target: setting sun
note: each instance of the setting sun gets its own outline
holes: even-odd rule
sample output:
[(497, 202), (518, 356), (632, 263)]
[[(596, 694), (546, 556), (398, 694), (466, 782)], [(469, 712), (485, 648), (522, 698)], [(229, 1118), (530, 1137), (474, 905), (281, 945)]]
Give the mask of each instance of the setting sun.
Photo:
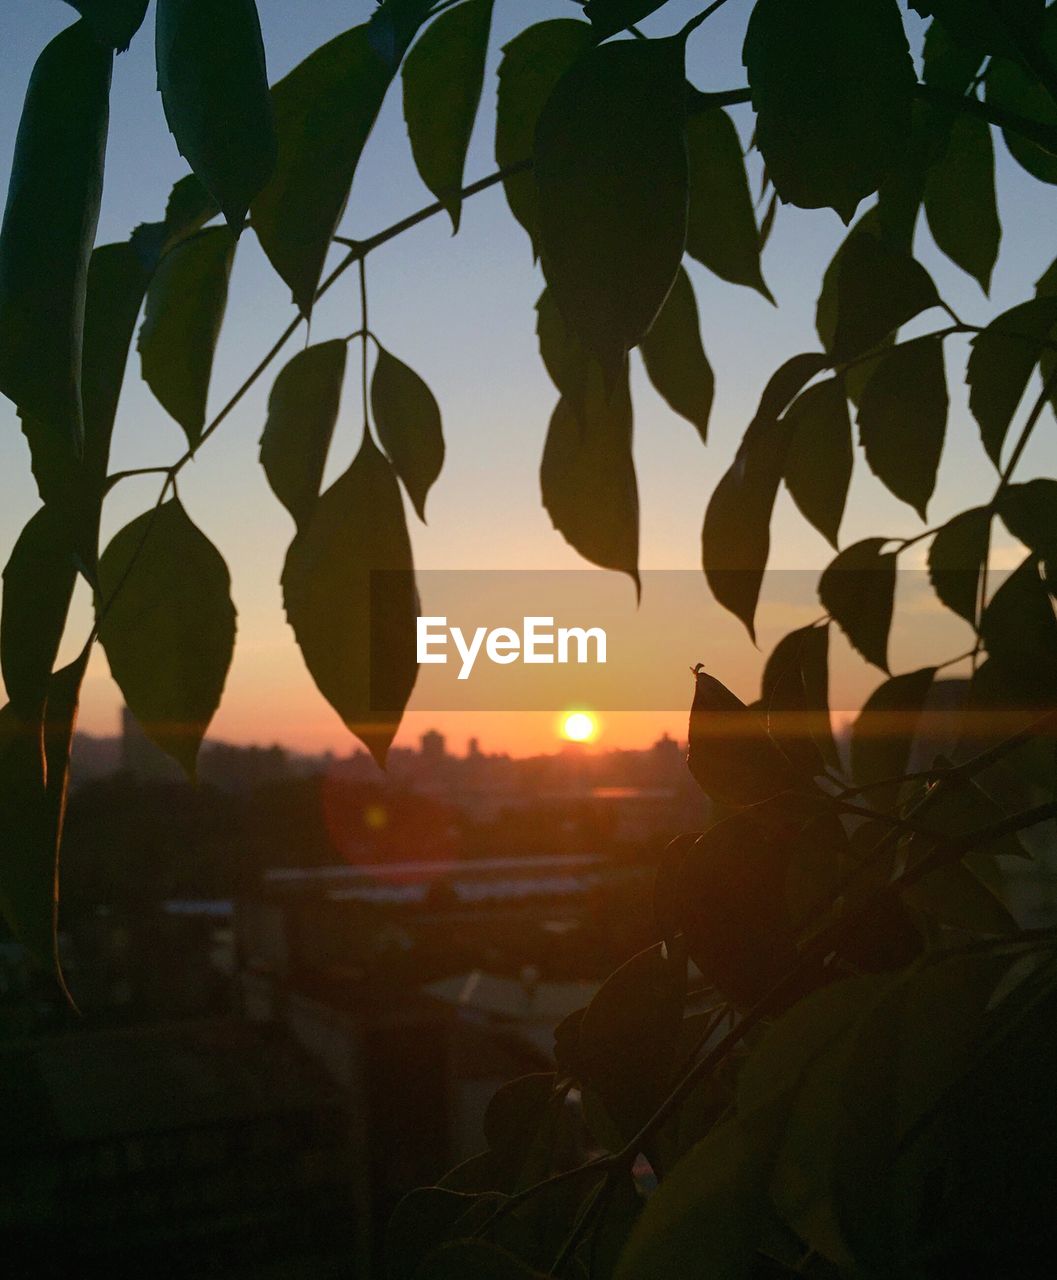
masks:
[(597, 733), (598, 725), (594, 716), (585, 712), (569, 712), (564, 718), (562, 724), (562, 736), (569, 741), (584, 743), (593, 740)]

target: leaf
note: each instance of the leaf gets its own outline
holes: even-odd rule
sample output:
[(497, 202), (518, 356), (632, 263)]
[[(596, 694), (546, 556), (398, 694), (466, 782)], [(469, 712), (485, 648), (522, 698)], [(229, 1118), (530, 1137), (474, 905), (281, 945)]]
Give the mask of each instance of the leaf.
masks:
[(938, 247), (954, 262), (978, 281), (985, 294), (989, 292), (993, 269), (998, 256), (1001, 232), (995, 192), (995, 159), (989, 124), (986, 120), (966, 113), (959, 113), (953, 118), (946, 149), (938, 163), (929, 169), (924, 191), (924, 205), (929, 228)]
[(158, 84), (166, 120), (180, 151), (204, 187), (217, 202), (236, 237), (240, 233), (250, 204), (266, 184), (276, 164), (277, 142), (268, 85), (265, 53), (255, 0), (229, 0), (219, 7), (211, 0), (158, 0), (156, 23), (156, 53)]
[(926, 84), (960, 95), (966, 92), (980, 68), (983, 59), (980, 51), (967, 48), (952, 37), (947, 28), (938, 20), (933, 20), (926, 33), (923, 52), (923, 78)]
[(494, 0), (465, 0), (442, 14), (425, 31), (404, 62), (403, 79), (404, 114), (415, 163), (423, 182), (449, 212), (455, 232), (459, 227), (464, 166), (481, 93)]
[(1039, 478), (1025, 483), (1007, 485), (998, 496), (998, 512), (1009, 532), (1045, 562), (1050, 570), (1057, 565), (1057, 480)]
[(826, 357), (809, 353), (791, 358), (773, 376), (764, 391), (757, 413), (747, 430), (734, 461), (717, 486), (707, 507), (702, 534), (703, 566), (710, 588), (718, 602), (741, 619), (755, 641), (754, 617), (770, 547), (769, 524), (777, 491), (783, 472), (791, 428), (780, 416), (802, 387), (826, 365)]
[(390, 464), (367, 437), (349, 468), (319, 499), (306, 526), (297, 533), (288, 551), (281, 579), (287, 616), (314, 682), (349, 729), (361, 739), (382, 766), (416, 679), (416, 620), (418, 609), (411, 550), (398, 483)]
[(445, 450), (439, 406), (429, 388), (419, 375), (379, 345), (371, 386), (371, 406), (379, 440), (404, 486), (420, 518), (425, 522), (425, 505), (428, 492), (442, 470)]
[(935, 286), (925, 269), (912, 257), (872, 234), (862, 233), (849, 236), (841, 252), (837, 280), (837, 310), (832, 353), (838, 361), (850, 360), (872, 349), (914, 317), (941, 302)]
[(446, 1244), (427, 1257), (415, 1274), (415, 1280), (545, 1280), (543, 1274), (534, 1270), (513, 1255), (482, 1239), (465, 1239)]
[(687, 160), (683, 132), (685, 106), (684, 41), (677, 39), (614, 42), (588, 49), (559, 80), (541, 112), (535, 136), (535, 175), (538, 191), (539, 243), (545, 278), (566, 323), (601, 364), (611, 387), (627, 351), (641, 340), (656, 317), (677, 275), (685, 244), (688, 192)]
[(45, 505), (30, 519), (16, 542), (3, 574), (3, 604), (0, 616), (0, 663), (12, 710), (25, 720), (38, 720), (42, 716), (53, 667), (65, 627), (77, 571), (71, 544), (71, 534), (61, 511)]
[(569, 331), (548, 290), (544, 289), (537, 302), (537, 332), (541, 357), (550, 378), (577, 418), (582, 420), (589, 376), (594, 362), (574, 336)]
[(773, 298), (762, 277), (760, 262), (761, 244), (755, 218), (742, 149), (735, 126), (726, 112), (720, 109), (711, 109), (690, 114), (686, 123), (686, 137), (689, 166), (689, 203), (686, 251), (723, 280), (755, 289), (773, 303)]
[(980, 635), (991, 661), (1013, 692), (1029, 705), (1042, 707), (1057, 699), (1057, 626), (1051, 602), (1033, 556), (1028, 556), (997, 590), (984, 611), (980, 624)]
[(807, 208), (830, 206), (848, 223), (860, 201), (877, 189), (886, 172), (897, 162), (910, 131), (910, 114), (916, 77), (896, 0), (860, 0), (852, 6), (840, 0), (759, 0), (750, 17), (743, 54), (757, 117), (757, 143), (781, 200)]
[(714, 397), (714, 375), (701, 342), (698, 311), (692, 283), (684, 268), (680, 267), (671, 290), (655, 321), (641, 343), (641, 352), (650, 381), (671, 408), (695, 426), (703, 442), (707, 440), (708, 424)]
[(84, 18), (100, 42), (110, 46), (118, 53), (126, 50), (142, 24), (146, 11), (148, 0), (67, 0)]
[(1012, 420), (1051, 331), (1057, 323), (1057, 296), (1044, 295), (1010, 309), (993, 320), (973, 341), (966, 376), (970, 391), (970, 408), (979, 425), (985, 450), (997, 469), (1000, 465), (1002, 448)]
[(906, 900), (915, 908), (933, 916), (947, 927), (985, 936), (1003, 936), (1015, 934), (1019, 927), (1016, 920), (999, 899), (969, 867), (959, 862), (943, 864), (905, 891)]
[(198, 444), (205, 422), (208, 391), (215, 350), (227, 302), (228, 286), (235, 244), (230, 230), (212, 227), (178, 244), (163, 258), (147, 290), (145, 314), (138, 341), (143, 377), (160, 403), (181, 425), (192, 448)]
[(586, 391), (582, 422), (568, 401), (560, 400), (551, 418), (540, 471), (542, 502), (557, 530), (576, 551), (591, 563), (629, 574), (639, 590), (638, 563), (639, 526), (637, 484), (631, 447), (633, 420), (630, 392), (625, 379), (607, 397), (595, 368)]
[(869, 785), (896, 777), (906, 772), (913, 742), (917, 733), (925, 702), (933, 684), (937, 669), (930, 667), (886, 680), (869, 697), (851, 728), (851, 756), (852, 776), (858, 785)]
[(853, 455), (851, 426), (843, 377), (834, 377), (806, 389), (786, 412), (785, 423), (791, 434), (784, 467), (784, 478), (791, 496), (804, 517), (836, 548), (853, 468)]
[(819, 583), (819, 595), (822, 604), (846, 634), (851, 643), (867, 661), (887, 671), (888, 637), (892, 619), (895, 587), (896, 554), (881, 552), (887, 540), (882, 538), (869, 538), (856, 543), (841, 552), (824, 571)]
[(291, 359), (276, 378), (269, 400), (267, 421), (260, 441), (260, 460), (273, 492), (301, 528), (307, 523), (319, 495), (327, 456), (338, 414), (347, 358), (347, 344), (341, 340), (332, 340), (305, 348)]
[(129, 708), (149, 738), (175, 759), (193, 780), (199, 747), (220, 700), (234, 648), (235, 616), (227, 567), (215, 547), (190, 520), (180, 502), (174, 498), (134, 519), (115, 536), (100, 559), (96, 601), (98, 633), (114, 677)]
[[(498, 96), (496, 112), (495, 156), (498, 167), (503, 170), (532, 159), (537, 123), (542, 109), (561, 76), (592, 43), (592, 28), (586, 23), (572, 19), (556, 19), (529, 26), (505, 46), (498, 70)], [(534, 253), (538, 247), (538, 198), (534, 173), (524, 171), (506, 176), (503, 181), (506, 198), (512, 213), (533, 240)]]
[(861, 394), (857, 421), (867, 461), (876, 475), (895, 496), (911, 505), (924, 521), (929, 500), (933, 493), (946, 430), (949, 404), (942, 341), (938, 338), (922, 338), (897, 345), (881, 359)]
[(54, 439), (56, 447), (80, 452), (83, 438), (81, 395), (82, 340), (88, 268), (99, 212), (108, 121), (112, 53), (99, 44), (83, 20), (59, 33), (41, 53), (30, 80), (18, 132), (0, 240), (0, 391), (14, 401), (23, 417), (34, 420)]
[(990, 541), (991, 513), (984, 507), (970, 509), (954, 517), (939, 529), (931, 544), (928, 557), (928, 568), (930, 580), (939, 599), (949, 608), (971, 624), (975, 623), (981, 571), (988, 556)]
[(663, 6), (668, 0), (586, 0), (584, 10), (592, 25), (597, 40), (601, 41), (633, 24), (637, 23)]
[[(989, 61), (985, 83), (986, 98), (989, 105), (1038, 124), (1057, 130), (1057, 108), (1049, 92), (1036, 73), (1024, 65), (1020, 49), (1007, 40), (1004, 48), (997, 45), (989, 51), (998, 54)], [(1040, 181), (1052, 184), (1057, 182), (1057, 156), (1011, 129), (1003, 130), (1003, 137), (1012, 156), (1028, 172)], [(1038, 36), (1038, 56), (1042, 63), (1052, 65), (1057, 51), (1057, 15), (1049, 8), (1043, 13), (1042, 0), (1037, 1), (1037, 20), (1041, 29)]]
[(910, 7), (924, 16), (934, 15), (965, 47), (979, 52), (981, 56), (985, 53), (1019, 56), (1016, 43), (1010, 32), (1010, 24), (1035, 41), (1043, 36), (1045, 0), (911, 0)]
[(385, 1273), (387, 1280), (413, 1280), (423, 1259), (456, 1231), (460, 1223), (482, 1202), (481, 1197), (436, 1186), (415, 1188), (401, 1198), (385, 1224)]
[(780, 641), (768, 659), (763, 672), (761, 698), (769, 735), (792, 762), (802, 768), (820, 772), (819, 765), (824, 763), (836, 768), (839, 764), (830, 721), (828, 661), (829, 627), (812, 625), (792, 631)]

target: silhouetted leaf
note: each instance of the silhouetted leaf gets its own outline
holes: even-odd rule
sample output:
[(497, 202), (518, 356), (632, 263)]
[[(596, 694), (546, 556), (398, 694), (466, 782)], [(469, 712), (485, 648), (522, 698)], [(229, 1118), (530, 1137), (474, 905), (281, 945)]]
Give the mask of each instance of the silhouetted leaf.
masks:
[(309, 519), (319, 494), (327, 456), (339, 409), (347, 355), (347, 344), (340, 339), (307, 347), (292, 358), (276, 378), (269, 400), (267, 421), (260, 441), (260, 460), (273, 492), (301, 529)]
[(895, 346), (880, 362), (861, 393), (857, 422), (867, 461), (875, 474), (895, 496), (911, 505), (923, 520), (933, 492), (945, 435), (949, 405), (942, 342), (939, 338), (924, 338)]
[(628, 573), (638, 587), (638, 495), (632, 450), (632, 408), (627, 380), (622, 380), (607, 398), (599, 371), (592, 366), (580, 420), (568, 400), (560, 400), (550, 421), (540, 474), (543, 503), (555, 527), (578, 553), (595, 565)]
[(911, 0), (910, 7), (923, 16), (933, 16), (945, 24), (948, 30), (968, 48), (984, 53), (1019, 56), (1016, 43), (1011, 34), (1011, 23), (1033, 39), (1041, 38), (1044, 28), (1044, 12), (1046, 0)]
[(30, 79), (18, 132), (0, 240), (0, 391), (14, 401), (22, 415), (56, 438), (56, 448), (81, 449), (83, 437), (81, 394), (82, 337), (88, 270), (101, 200), (113, 54), (98, 43), (88, 25), (82, 20), (58, 34), (40, 54)]
[(277, 146), (264, 49), (255, 0), (228, 0), (220, 7), (211, 0), (157, 0), (156, 51), (158, 83), (167, 123), (180, 151), (207, 191), (215, 198), (234, 234), (239, 235), (251, 200), (261, 191), (275, 167)]
[(535, 136), (535, 175), (537, 184), (540, 249), (546, 281), (567, 324), (601, 363), (611, 387), (628, 348), (638, 344), (656, 317), (675, 278), (684, 251), (688, 194), (687, 160), (683, 132), (685, 105), (684, 40), (675, 38), (645, 41), (618, 41), (588, 49), (559, 80), (541, 113)]
[(958, 114), (953, 121), (946, 150), (938, 164), (930, 168), (925, 188), (924, 205), (929, 227), (938, 247), (954, 262), (978, 281), (985, 293), (989, 292), (992, 272), (998, 255), (1001, 231), (995, 196), (995, 164), (990, 128), (986, 120), (967, 114)]
[(182, 427), (192, 448), (198, 443), (205, 421), (208, 392), (215, 350), (227, 302), (228, 286), (235, 244), (230, 230), (212, 227), (176, 245), (160, 262), (147, 291), (145, 314), (138, 341), (143, 377), (158, 400)]
[(672, 409), (695, 425), (703, 442), (707, 440), (708, 424), (714, 397), (714, 375), (701, 342), (698, 311), (692, 283), (684, 268), (680, 267), (671, 290), (659, 314), (641, 343), (640, 350), (651, 382)]
[(759, 0), (751, 14), (743, 54), (757, 116), (757, 142), (777, 191), (784, 201), (808, 208), (831, 206), (848, 223), (860, 201), (876, 189), (889, 168), (898, 160), (910, 130), (911, 102), (916, 79), (896, 0), (861, 0), (853, 6), (838, 0)]
[(199, 745), (218, 706), (232, 656), (235, 636), (235, 610), (229, 595), (230, 581), (226, 563), (213, 545), (191, 521), (177, 498), (134, 519), (115, 536), (100, 559), (96, 600), (98, 632), (114, 678), (128, 706), (148, 736), (194, 778)]
[(983, 60), (982, 54), (977, 50), (970, 49), (953, 39), (947, 28), (936, 19), (929, 26), (925, 39), (923, 53), (923, 78), (926, 84), (960, 95), (964, 93), (978, 72)]
[(905, 891), (906, 900), (914, 907), (932, 916), (945, 926), (985, 936), (999, 936), (1015, 934), (1018, 928), (1017, 921), (999, 899), (969, 867), (958, 861), (940, 866)]
[(398, 483), (390, 464), (366, 436), (352, 465), (319, 499), (308, 522), (290, 544), (281, 578), (286, 612), (313, 681), (349, 729), (364, 742), (378, 763), (383, 764), (417, 676), (415, 621), (418, 611), (411, 550)]
[[(586, 23), (572, 19), (556, 19), (529, 26), (505, 46), (498, 71), (499, 86), (496, 114), (495, 159), (501, 169), (532, 159), (536, 126), (543, 107), (561, 76), (592, 42), (592, 28)], [(536, 180), (533, 172), (522, 172), (504, 177), (504, 191), (513, 215), (529, 234), (537, 252), (538, 218)]]
[(1009, 532), (1043, 560), (1051, 572), (1057, 565), (1057, 480), (1041, 479), (1006, 486), (998, 497), (998, 511)]
[(454, 8), (442, 13), (420, 37), (403, 64), (403, 111), (415, 162), (423, 182), (446, 208), (452, 220), (453, 230), (458, 231), (465, 160), (480, 98), (494, 0), (465, 0)]
[(883, 538), (869, 538), (856, 543), (840, 553), (825, 570), (819, 582), (819, 594), (822, 604), (841, 627), (854, 647), (871, 663), (887, 671), (887, 650), (894, 603), (896, 555), (881, 551), (887, 540)]
[(852, 726), (851, 737), (851, 756), (852, 776), (858, 785), (869, 785), (896, 777), (906, 772), (912, 746), (921, 718), (923, 708), (936, 674), (936, 668), (924, 668), (911, 673), (891, 678), (882, 684), (872, 693)]
[(445, 453), (440, 410), (429, 386), (411, 369), (380, 346), (371, 384), (371, 405), (379, 440), (404, 486), (420, 518), (425, 521), (425, 503), (430, 488), (440, 474)]
[(756, 289), (770, 301), (774, 301), (762, 277), (760, 265), (761, 245), (752, 203), (741, 145), (734, 125), (724, 110), (712, 109), (691, 114), (686, 123), (690, 197), (687, 228), (686, 251), (722, 279)]
[(3, 599), (0, 617), (0, 665), (11, 705), (16, 714), (29, 721), (42, 715), (52, 670), (64, 629), (77, 572), (71, 541), (71, 531), (61, 511), (45, 505), (30, 519), (16, 542), (3, 574)]
[(979, 425), (985, 450), (996, 467), (1000, 465), (1002, 449), (1011, 422), (1042, 352), (1042, 346), (1057, 322), (1057, 296), (1041, 296), (1013, 308), (994, 319), (973, 341), (966, 376), (970, 391), (970, 407)]
[(984, 611), (980, 624), (980, 632), (990, 660), (1008, 686), (1011, 693), (1019, 693), (1020, 699), (1041, 707), (1057, 696), (1057, 626), (1050, 598), (1040, 576), (1034, 556), (1029, 556), (997, 590)]
[(832, 351), (838, 361), (850, 360), (870, 350), (918, 314), (938, 304), (940, 300), (930, 276), (916, 260), (869, 232), (849, 236), (840, 254), (836, 291), (837, 309)]
[(830, 723), (828, 662), (829, 628), (811, 625), (791, 632), (778, 643), (767, 661), (762, 678), (761, 701), (767, 720), (768, 733), (791, 761), (801, 769), (821, 773), (820, 764), (838, 767), (839, 763)]
[(586, 0), (584, 11), (591, 22), (597, 40), (603, 40), (632, 24), (637, 23), (664, 5), (668, 0)]
[(790, 494), (804, 517), (836, 548), (853, 468), (853, 454), (851, 426), (843, 377), (834, 377), (814, 385), (802, 393), (786, 412), (785, 421), (791, 433), (784, 469), (784, 478)]
[(593, 361), (576, 338), (571, 334), (555, 304), (550, 291), (545, 289), (537, 300), (537, 333), (541, 357), (549, 376), (565, 401), (578, 418), (582, 418), (588, 381)]
[[(1057, 130), (1057, 106), (1036, 73), (1025, 66), (1020, 49), (1007, 40), (1004, 47), (984, 47), (997, 55), (989, 62), (985, 83), (987, 102), (1002, 110)], [(1025, 170), (1042, 182), (1057, 183), (1057, 156), (1012, 129), (1005, 129), (1003, 136), (1010, 153)], [(1033, 0), (1042, 29), (1039, 52), (1042, 60), (1052, 63), (1057, 52), (1057, 14), (1049, 7), (1043, 15), (1043, 0)], [(976, 0), (976, 8), (987, 7), (983, 0)]]
[(518, 1258), (483, 1239), (466, 1239), (452, 1242), (443, 1246), (428, 1257), (415, 1273), (415, 1280), (545, 1280), (544, 1275), (528, 1266)]
[(938, 597), (949, 608), (972, 624), (975, 620), (981, 571), (989, 551), (991, 515), (986, 508), (974, 508), (951, 518), (937, 533), (932, 542), (928, 557), (929, 576)]
[(85, 19), (99, 41), (112, 47), (118, 52), (125, 51), (142, 24), (149, 0), (67, 0)]

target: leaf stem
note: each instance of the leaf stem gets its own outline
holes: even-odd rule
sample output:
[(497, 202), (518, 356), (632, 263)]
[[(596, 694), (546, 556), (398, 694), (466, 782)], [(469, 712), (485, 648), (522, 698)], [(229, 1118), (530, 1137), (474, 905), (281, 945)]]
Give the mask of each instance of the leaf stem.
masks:
[(362, 354), (361, 367), (361, 386), (363, 421), (363, 436), (366, 441), (369, 432), (368, 417), (368, 335), (369, 331), (368, 310), (368, 297), (366, 275), (366, 254), (359, 259), (359, 286), (361, 313)]

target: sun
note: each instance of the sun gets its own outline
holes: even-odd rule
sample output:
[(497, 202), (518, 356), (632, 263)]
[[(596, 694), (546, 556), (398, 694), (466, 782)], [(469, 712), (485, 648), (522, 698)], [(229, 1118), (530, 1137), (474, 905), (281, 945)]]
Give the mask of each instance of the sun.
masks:
[(561, 731), (563, 737), (571, 742), (586, 743), (592, 741), (598, 733), (598, 724), (596, 718), (589, 713), (581, 711), (574, 711), (568, 713), (563, 717)]

